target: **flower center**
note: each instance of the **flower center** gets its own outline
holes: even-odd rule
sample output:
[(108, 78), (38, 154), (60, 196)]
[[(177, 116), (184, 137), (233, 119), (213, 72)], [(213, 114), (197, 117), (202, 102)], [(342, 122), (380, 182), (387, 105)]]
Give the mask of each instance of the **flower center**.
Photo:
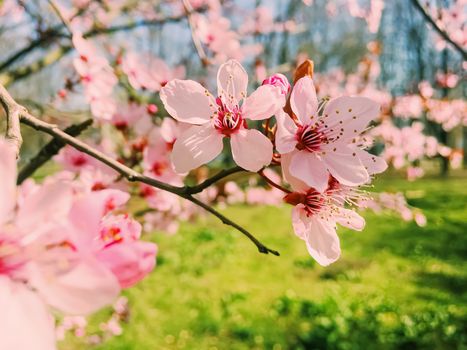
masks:
[(0, 275), (10, 275), (25, 263), (25, 260), (23, 254), (23, 248), (16, 242), (10, 239), (0, 237)]
[(285, 202), (293, 205), (304, 204), (308, 217), (313, 215), (318, 214), (325, 205), (325, 196), (311, 187), (306, 193), (293, 192), (285, 196), (284, 199)]
[(310, 188), (306, 194), (305, 197), (304, 203), (303, 203), (305, 206), (309, 216), (317, 214), (325, 204), (325, 197), (320, 193), (313, 188)]
[(72, 160), (72, 164), (77, 167), (79, 167), (84, 166), (87, 162), (86, 158), (82, 155), (76, 155)]
[(108, 247), (117, 243), (121, 242), (123, 239), (120, 228), (115, 226), (110, 226), (112, 227), (107, 227), (102, 229), (100, 233), (102, 242), (104, 243), (104, 247)]
[(226, 136), (229, 136), (240, 129), (242, 126), (246, 127), (246, 122), (242, 117), (240, 107), (236, 106), (231, 110), (224, 104), (220, 98), (217, 98), (216, 101), (218, 105), (218, 109), (217, 114), (214, 120), (214, 125), (216, 129)]
[(153, 173), (157, 176), (162, 176), (165, 171), (168, 167), (166, 163), (162, 162), (154, 162), (151, 169)]
[(326, 142), (326, 138), (323, 132), (322, 132), (316, 127), (312, 125), (304, 126), (300, 126), (298, 130), (296, 135), (298, 142), (296, 148), (299, 150), (306, 150), (310, 152), (315, 152), (320, 150), (322, 144)]

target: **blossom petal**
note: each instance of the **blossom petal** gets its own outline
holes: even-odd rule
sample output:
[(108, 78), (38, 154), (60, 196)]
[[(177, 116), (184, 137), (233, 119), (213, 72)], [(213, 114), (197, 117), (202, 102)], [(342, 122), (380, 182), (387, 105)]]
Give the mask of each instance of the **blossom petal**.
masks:
[(335, 150), (328, 152), (322, 156), (322, 158), (330, 173), (341, 183), (348, 186), (357, 186), (366, 183), (369, 179), (369, 174), (352, 148), (345, 146), (335, 147)]
[(97, 256), (100, 261), (116, 276), (122, 288), (128, 288), (134, 285), (144, 278), (149, 273), (153, 270), (156, 262), (156, 258), (157, 246), (152, 243), (139, 241), (122, 244), (117, 244), (109, 247), (99, 252)]
[(197, 82), (190, 80), (181, 80), (175, 79), (166, 84), (160, 91), (160, 97), (168, 113), (174, 118), (179, 121), (194, 124), (203, 124), (208, 122), (215, 111), (216, 107), (215, 100), (205, 88)]
[(314, 154), (306, 151), (300, 151), (295, 153), (292, 157), (290, 165), (290, 171), (291, 175), (296, 177), (315, 189), (320, 192), (324, 192), (328, 185), (329, 174), (326, 168), (325, 163)]
[(290, 172), (290, 165), (291, 161), (295, 154), (299, 152), (298, 150), (295, 150), (290, 153), (284, 154), (281, 157), (281, 161), (282, 175), (284, 179), (287, 183), (291, 185), (292, 189), (295, 191), (300, 191), (305, 192), (311, 187), (301, 180), (296, 177), (292, 176)]
[(339, 237), (338, 237), (334, 223), (317, 217), (312, 217), (310, 220), (310, 224), (311, 228), (306, 239), (306, 243), (309, 254), (322, 266), (327, 266), (339, 259), (341, 253)]
[(223, 148), (223, 135), (218, 132), (214, 128), (210, 123), (200, 126), (192, 126), (187, 130), (176, 140), (171, 157), (175, 171), (182, 174), (187, 172), (211, 161), (219, 155)]
[(273, 154), (273, 147), (271, 141), (263, 134), (259, 131), (254, 129), (242, 129), (231, 136), (231, 142), (233, 158), (240, 167), (252, 172), (256, 172), (271, 162)]
[(293, 208), (292, 213), (292, 223), (294, 230), (295, 234), (302, 240), (306, 240), (308, 233), (310, 229), (310, 218), (306, 215), (305, 208), (304, 204), (298, 204)]
[(243, 109), (243, 117), (252, 120), (263, 120), (269, 118), (282, 109), (285, 103), (285, 96), (281, 92), (280, 88), (270, 85), (262, 85), (246, 99)]
[(277, 130), (275, 140), (276, 148), (279, 153), (283, 154), (292, 152), (295, 148), (297, 144), (296, 133), (297, 127), (293, 121), (290, 116), (281, 110), (276, 115), (277, 126)]
[(341, 225), (354, 230), (359, 231), (363, 230), (365, 226), (365, 219), (353, 210), (343, 208), (339, 208), (339, 212), (336, 216), (336, 221)]
[(38, 223), (45, 224), (62, 220), (60, 219), (65, 219), (69, 212), (72, 202), (72, 190), (71, 185), (61, 181), (59, 181), (52, 183), (43, 185), (36, 191), (30, 195), (25, 197), (23, 204), (19, 208), (16, 220), (17, 225), (25, 231), (35, 229), (37, 228)]
[(16, 158), (14, 150), (9, 143), (2, 139), (0, 139), (0, 194), (1, 192), (0, 201), (0, 226), (8, 220), (11, 216), (16, 203), (15, 197), (16, 193)]
[(231, 59), (220, 66), (217, 77), (218, 91), (218, 96), (223, 96), (223, 101), (227, 106), (232, 107), (238, 104), (238, 102), (245, 98), (247, 94), (248, 77), (247, 73), (243, 67), (238, 61)]
[(48, 304), (67, 314), (80, 315), (86, 315), (92, 313), (113, 302), (120, 292), (120, 287), (117, 278), (106, 268), (99, 262), (93, 258), (89, 258), (78, 262), (78, 264), (65, 273), (56, 275), (48, 273), (50, 269), (41, 269), (39, 265), (31, 275), (31, 283), (43, 297)]
[(373, 155), (368, 152), (357, 147), (353, 148), (361, 162), (365, 167), (370, 175), (372, 175), (384, 172), (388, 166), (385, 160), (381, 157)]
[(106, 189), (101, 191), (93, 192), (84, 195), (73, 203), (69, 216), (70, 221), (77, 230), (71, 230), (71, 234), (75, 233), (74, 242), (79, 245), (85, 247), (91, 245), (96, 236), (99, 232), (99, 225), (103, 217), (108, 212), (125, 204), (129, 199), (129, 194), (120, 190), (110, 189)]
[(2, 316), (0, 319), (0, 349), (31, 350), (55, 350), (55, 327), (53, 318), (48, 311), (45, 304), (36, 293), (34, 293), (27, 288), (25, 284), (12, 282), (9, 278), (0, 275), (0, 310), (2, 310)]
[(310, 76), (305, 76), (298, 80), (294, 87), (292, 91), (290, 102), (292, 110), (297, 117), (300, 121), (302, 125), (307, 125), (311, 122), (312, 117), (317, 120), (318, 100), (316, 95), (316, 91), (312, 80)]
[(325, 116), (324, 120), (328, 130), (341, 130), (342, 133), (341, 140), (347, 140), (357, 136), (364, 130), (371, 121), (377, 118), (380, 112), (380, 106), (376, 102), (364, 97), (355, 97), (343, 96), (331, 100), (325, 107), (323, 114)]

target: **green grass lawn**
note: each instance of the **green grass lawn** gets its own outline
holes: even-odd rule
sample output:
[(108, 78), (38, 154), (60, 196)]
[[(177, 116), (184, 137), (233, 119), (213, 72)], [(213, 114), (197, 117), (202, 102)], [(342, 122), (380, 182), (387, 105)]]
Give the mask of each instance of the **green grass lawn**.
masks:
[[(184, 224), (177, 235), (170, 236), (155, 232), (147, 237), (159, 245), (158, 267), (145, 281), (125, 293), (130, 300), (131, 316), (122, 334), (95, 348), (100, 350), (147, 349), (448, 349), (467, 349), (467, 206), (467, 181), (460, 179), (425, 179), (412, 183), (393, 178), (376, 180), (377, 190), (404, 191), (410, 204), (424, 209), (429, 224), (422, 228), (393, 216), (365, 213), (368, 227), (361, 233), (340, 228), (338, 232), (342, 241), (343, 256), (338, 262), (327, 268), (318, 266), (308, 254), (304, 244), (292, 233), (289, 207), (260, 207), (234, 206), (223, 211), (246, 227), (270, 247), (280, 251), (281, 257), (259, 254), (253, 245), (239, 233), (210, 217), (202, 218), (195, 224)], [(71, 339), (61, 344), (62, 349), (87, 349), (79, 340)], [(95, 317), (95, 323), (109, 312), (104, 311)]]

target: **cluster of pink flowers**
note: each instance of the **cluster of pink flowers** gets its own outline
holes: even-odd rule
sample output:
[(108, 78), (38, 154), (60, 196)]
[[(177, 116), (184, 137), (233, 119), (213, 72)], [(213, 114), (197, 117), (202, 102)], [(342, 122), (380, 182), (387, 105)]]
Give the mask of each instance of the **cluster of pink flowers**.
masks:
[(129, 311), (128, 298), (121, 296), (112, 304), (112, 312), (108, 319), (100, 323), (99, 331), (95, 332), (89, 332), (88, 327), (88, 321), (86, 317), (80, 316), (64, 316), (59, 322), (56, 327), (56, 337), (58, 341), (63, 341), (68, 333), (76, 337), (84, 340), (87, 345), (94, 346), (100, 344), (113, 337), (121, 335), (123, 331), (122, 324), (128, 322), (129, 315), (130, 309)]
[(249, 44), (241, 45), (241, 36), (231, 28), (231, 24), (230, 20), (222, 15), (219, 8), (215, 8), (205, 15), (199, 14), (193, 15), (196, 27), (195, 33), (203, 44), (207, 47), (212, 54), (212, 61), (219, 63), (223, 62), (230, 57), (238, 60), (243, 60), (246, 56), (257, 55), (262, 51), (261, 45)]
[(427, 118), (433, 121), (442, 126), (444, 130), (449, 131), (453, 129), (458, 126), (467, 126), (467, 105), (466, 101), (462, 99), (446, 100), (441, 100), (431, 99), (427, 101)]
[(90, 41), (83, 38), (81, 34), (78, 32), (73, 34), (73, 44), (78, 53), (79, 57), (74, 59), (73, 64), (80, 77), (81, 84), (84, 88), (84, 94), (87, 100), (90, 105), (93, 116), (97, 118), (106, 120), (111, 118), (112, 114), (116, 111), (116, 105), (112, 95), (113, 90), (118, 81), (111, 66), (105, 57), (99, 54), (97, 49)]
[[(463, 152), (442, 144), (424, 128), (424, 121), (438, 123), (446, 132), (467, 124), (466, 102), (447, 93), (462, 81), (454, 69), (437, 72), (430, 82), (422, 81), (417, 88), (397, 97), (379, 87), (381, 68), (378, 61), (382, 46), (376, 41), (368, 42), (366, 54), (352, 73), (336, 68), (320, 75), (313, 75), (310, 61), (306, 74), (298, 68), (293, 88), (284, 74), (269, 75), (265, 64), (282, 63), (282, 59), (265, 56), (276, 49), (275, 33), (295, 34), (306, 26), (289, 19), (278, 20), (281, 6), (256, 6), (254, 12), (230, 2), (215, 0), (161, 1), (156, 7), (153, 1), (110, 0), (106, 1), (70, 0), (71, 6), (55, 3), (56, 26), (45, 26), (50, 19), (34, 14), (19, 1), (6, 0), (0, 3), (0, 15), (5, 18), (5, 29), (33, 19), (29, 26), (41, 31), (35, 44), (6, 56), (4, 71), (27, 51), (51, 41), (54, 47), (66, 42), (65, 30), (72, 32), (71, 44), (76, 53), (65, 68), (74, 67), (58, 94), (60, 102), (70, 103), (76, 87), (84, 92), (80, 106), (88, 106), (100, 129), (90, 132), (89, 145), (144, 176), (178, 188), (171, 193), (145, 184), (126, 182), (122, 176), (88, 155), (66, 145), (54, 159), (63, 168), (38, 184), (30, 179), (16, 187), (16, 161), (13, 150), (0, 138), (0, 306), (4, 314), (0, 328), (0, 348), (51, 350), (67, 333), (86, 338), (86, 344), (94, 345), (120, 333), (129, 311), (126, 299), (118, 299), (111, 317), (101, 324), (101, 333), (87, 334), (85, 316), (115, 301), (121, 291), (138, 283), (154, 268), (158, 246), (141, 240), (142, 230), (176, 233), (181, 222), (195, 219), (202, 211), (191, 202), (201, 201), (201, 207), (239, 203), (254, 205), (291, 205), (291, 226), (310, 254), (320, 265), (328, 266), (341, 256), (338, 226), (358, 231), (364, 230), (365, 220), (355, 210), (367, 208), (377, 212), (393, 211), (406, 220), (424, 226), (427, 220), (421, 211), (408, 205), (402, 193), (380, 193), (371, 198), (366, 190), (375, 175), (385, 171), (388, 164), (406, 171), (409, 181), (424, 176), (423, 160), (439, 156), (449, 158), (453, 166), (461, 166)], [(180, 43), (185, 46), (187, 37), (195, 46), (183, 52), (199, 54), (204, 70), (214, 74), (213, 66), (219, 64), (215, 90), (206, 88), (211, 80), (203, 78), (203, 84), (183, 78), (201, 67), (178, 53), (168, 55), (163, 43), (154, 46), (140, 38), (142, 26), (160, 26), (179, 21), (188, 27)], [(323, 3), (329, 16), (339, 16), (341, 10), (366, 22), (371, 35), (378, 32), (385, 3), (381, 0), (336, 0)], [(464, 48), (466, 35), (464, 0), (436, 12), (427, 6), (437, 24)], [(250, 173), (244, 185), (226, 178), (194, 194), (186, 194), (195, 187), (180, 188), (187, 184), (202, 184), (209, 176), (208, 163), (217, 168), (231, 163)], [(107, 32), (120, 37), (118, 42), (103, 42), (92, 37)], [(253, 82), (240, 62), (247, 60), (255, 66), (255, 78)], [(135, 220), (126, 211), (131, 193), (134, 199)], [(302, 52), (295, 58), (299, 66), (308, 59)], [(291, 71), (286, 63), (278, 67), (276, 71)], [(134, 29), (131, 41), (125, 39), (129, 29)], [(315, 0), (302, 0), (305, 5), (312, 6)], [(163, 38), (167, 33), (162, 29), (156, 34)], [(248, 85), (259, 86), (249, 94)], [(18, 338), (17, 329), (23, 330), (24, 336)], [(297, 11), (296, 19), (307, 18)], [(24, 39), (35, 38), (25, 31)], [(60, 320), (55, 328), (55, 315)]]
[[(430, 15), (438, 26), (449, 35), (452, 40), (459, 44), (459, 46), (464, 47), (467, 45), (467, 29), (465, 25), (466, 21), (466, 15), (465, 8), (466, 4), (464, 0), (449, 2), (449, 7), (439, 7), (436, 2), (426, 2), (424, 5), (425, 9)], [(435, 37), (437, 42), (436, 47), (439, 50), (443, 50), (446, 46), (446, 41), (437, 34)]]
[[(127, 193), (113, 189), (97, 191), (85, 191), (61, 175), (49, 178), (41, 186), (29, 181), (20, 188), (16, 188), (16, 154), (5, 141), (0, 140), (0, 191), (2, 195), (0, 202), (0, 302), (5, 316), (0, 331), (0, 347), (6, 349), (55, 349), (55, 334), (52, 310), (57, 310), (66, 315), (86, 315), (112, 303), (122, 288), (128, 288), (141, 280), (154, 268), (157, 248), (154, 244), (140, 241), (141, 225), (122, 210), (129, 197)], [(22, 336), (18, 338), (17, 329), (22, 329)]]
[(346, 0), (348, 8), (350, 14), (355, 17), (364, 19), (367, 23), (370, 33), (377, 33), (380, 25), (382, 14), (384, 7), (384, 0), (369, 0), (369, 6), (366, 8), (361, 7), (358, 0)]
[[(337, 260), (340, 255), (339, 240), (336, 234), (336, 223), (358, 230), (363, 229), (364, 221), (357, 213), (343, 206), (361, 196), (358, 186), (369, 183), (372, 175), (384, 171), (387, 165), (383, 159), (366, 152), (360, 135), (379, 114), (379, 106), (371, 100), (361, 97), (341, 97), (328, 101), (318, 101), (312, 79), (308, 76), (301, 78), (295, 85), (290, 95), (291, 112), (287, 113), (283, 110), (290, 87), (285, 77), (280, 75), (267, 79), (264, 84), (247, 97), (248, 75), (238, 62), (231, 60), (219, 67), (217, 79), (218, 87), (217, 97), (212, 96), (204, 87), (193, 81), (173, 80), (161, 89), (161, 99), (168, 113), (177, 120), (192, 125), (177, 138), (173, 146), (172, 161), (176, 172), (183, 174), (211, 161), (222, 152), (224, 138), (230, 139), (233, 159), (241, 167), (249, 171), (258, 172), (272, 162), (275, 148), (278, 152), (284, 179), (292, 187), (292, 191), (282, 188), (285, 193), (284, 201), (295, 206), (293, 213), (293, 223), (296, 234), (306, 242), (309, 253), (322, 265), (327, 265)], [(274, 114), (277, 122), (275, 137), (271, 140), (258, 130), (252, 128), (248, 121), (269, 120)]]
[[(459, 126), (466, 125), (466, 102), (460, 99), (451, 99), (441, 98), (435, 88), (444, 86), (438, 81), (433, 85), (426, 80), (418, 84), (418, 93), (410, 93), (395, 97), (389, 93), (376, 87), (376, 80), (380, 72), (380, 67), (375, 54), (369, 54), (363, 59), (355, 73), (346, 74), (340, 69), (335, 69), (324, 75), (316, 75), (316, 79), (319, 90), (323, 95), (352, 94), (363, 96), (370, 96), (382, 106), (382, 112), (377, 124), (367, 134), (365, 138), (368, 146), (375, 144), (383, 149), (381, 155), (397, 169), (404, 169), (409, 180), (414, 180), (424, 175), (424, 169), (419, 165), (421, 161), (439, 156), (449, 158), (455, 167), (459, 167), (459, 156), (463, 150), (450, 148), (438, 141), (436, 137), (426, 132), (423, 122), (425, 118), (442, 126), (444, 130), (449, 131)], [(453, 87), (454, 74), (442, 75), (444, 81), (449, 80)], [(369, 46), (370, 52), (378, 51), (378, 45), (370, 42)]]
[(240, 35), (255, 34), (268, 34), (272, 32), (285, 32), (283, 31), (294, 33), (298, 32), (300, 28), (293, 20), (289, 20), (281, 22), (274, 18), (273, 12), (271, 8), (266, 6), (259, 6), (254, 9), (256, 10), (248, 15), (250, 15), (244, 22), (239, 30)]
[(414, 123), (410, 126), (399, 128), (395, 126), (392, 122), (386, 120), (371, 130), (370, 135), (377, 141), (382, 139), (385, 145), (382, 155), (386, 161), (392, 164), (396, 169), (400, 169), (404, 167), (408, 167), (408, 175), (409, 179), (414, 179), (423, 175), (423, 172), (414, 173), (412, 165), (422, 160), (427, 157), (434, 157), (437, 155), (448, 157), (451, 152), (450, 148), (439, 143), (435, 137), (424, 135), (422, 131), (424, 127), (422, 123), (418, 122)]
[(121, 61), (121, 66), (122, 70), (126, 75), (130, 84), (134, 89), (139, 90), (143, 89), (152, 92), (157, 92), (169, 81), (175, 78), (182, 78), (185, 74), (185, 70), (183, 66), (179, 66), (172, 70), (163, 60), (148, 53), (144, 54), (130, 51), (124, 55)]
[(376, 194), (370, 198), (365, 198), (359, 201), (359, 205), (361, 208), (370, 209), (378, 214), (389, 211), (389, 212), (393, 212), (400, 216), (405, 221), (414, 221), (418, 226), (423, 227), (428, 223), (425, 215), (419, 209), (409, 206), (403, 193), (399, 192), (395, 193), (382, 192), (377, 194)]

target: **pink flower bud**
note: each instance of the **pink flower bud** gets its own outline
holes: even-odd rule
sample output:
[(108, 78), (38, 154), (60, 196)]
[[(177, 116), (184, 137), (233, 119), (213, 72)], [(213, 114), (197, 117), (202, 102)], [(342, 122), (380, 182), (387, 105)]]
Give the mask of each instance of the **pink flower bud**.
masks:
[(154, 104), (149, 104), (147, 107), (147, 111), (149, 114), (153, 114), (157, 113), (158, 109), (158, 107)]
[(282, 74), (278, 73), (275, 74), (267, 78), (263, 81), (262, 85), (270, 85), (275, 86), (280, 88), (283, 95), (285, 95), (289, 92), (291, 87), (286, 76)]

